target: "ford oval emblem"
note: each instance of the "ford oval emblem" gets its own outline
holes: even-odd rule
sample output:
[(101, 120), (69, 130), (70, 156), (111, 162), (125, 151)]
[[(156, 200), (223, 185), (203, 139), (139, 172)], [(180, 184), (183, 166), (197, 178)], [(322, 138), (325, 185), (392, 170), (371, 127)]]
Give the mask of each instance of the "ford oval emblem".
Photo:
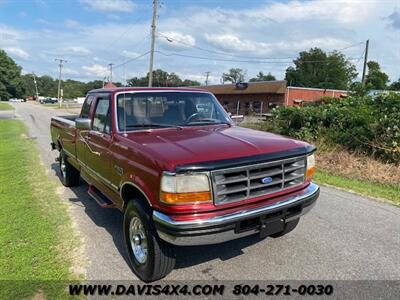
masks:
[(261, 182), (265, 184), (270, 183), (273, 181), (272, 177), (265, 177), (261, 179)]

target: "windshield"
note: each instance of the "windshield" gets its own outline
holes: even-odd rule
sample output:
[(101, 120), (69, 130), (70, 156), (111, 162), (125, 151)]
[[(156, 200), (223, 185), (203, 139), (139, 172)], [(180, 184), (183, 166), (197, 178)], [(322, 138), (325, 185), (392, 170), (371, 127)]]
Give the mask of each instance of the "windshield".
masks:
[(230, 118), (215, 98), (211, 94), (205, 93), (177, 92), (154, 92), (136, 93), (129, 92), (117, 95), (117, 109), (118, 127), (120, 131), (128, 131), (148, 128), (203, 125), (218, 124), (231, 124)]

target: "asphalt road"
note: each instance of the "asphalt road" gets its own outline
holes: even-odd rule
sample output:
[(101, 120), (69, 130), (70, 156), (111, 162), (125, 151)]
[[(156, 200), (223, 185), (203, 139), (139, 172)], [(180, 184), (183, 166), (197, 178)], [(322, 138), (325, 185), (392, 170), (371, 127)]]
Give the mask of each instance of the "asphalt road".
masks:
[[(295, 231), (279, 239), (268, 238), (260, 242), (257, 236), (234, 241), (215, 246), (192, 247), (178, 248), (176, 269), (165, 279), (172, 280), (245, 280), (258, 280), (355, 279), (359, 280), (374, 279), (400, 279), (400, 208), (350, 193), (327, 187), (322, 187), (321, 194), (317, 204), (309, 214), (303, 217)], [(81, 261), (85, 267), (87, 279), (104, 280), (133, 280), (135, 276), (128, 266), (121, 233), (122, 216), (119, 211), (112, 209), (102, 209), (87, 194), (87, 185), (83, 182), (79, 187), (71, 189), (60, 187), (61, 194), (71, 208), (70, 212), (77, 229), (83, 237), (84, 254)], [(30, 137), (36, 139), (44, 165), (48, 168), (50, 177), (58, 182), (57, 165), (54, 160), (59, 153), (50, 150), (50, 137), (49, 126), (51, 116), (66, 114), (62, 111), (30, 103), (15, 103), (16, 115), (24, 120), (28, 127)]]

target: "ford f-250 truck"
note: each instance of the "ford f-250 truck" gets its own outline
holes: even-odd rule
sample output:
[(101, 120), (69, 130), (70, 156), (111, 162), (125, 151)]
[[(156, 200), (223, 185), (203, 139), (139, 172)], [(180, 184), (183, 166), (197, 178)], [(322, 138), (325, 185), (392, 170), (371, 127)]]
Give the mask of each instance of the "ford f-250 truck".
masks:
[(280, 237), (294, 229), (298, 223), (300, 217), (311, 209), (319, 195), (319, 187), (311, 181), (315, 169), (314, 155), (315, 147), (306, 143), (269, 133), (239, 127), (234, 125), (226, 112), (211, 93), (199, 89), (163, 88), (116, 88), (92, 90), (88, 93), (79, 116), (53, 117), (51, 121), (52, 148), (59, 150), (60, 177), (64, 185), (70, 187), (78, 184), (81, 176), (88, 184), (88, 193), (102, 208), (118, 208), (124, 215), (122, 228), (127, 251), (133, 271), (138, 277), (147, 282), (163, 278), (174, 268), (175, 260), (174, 246), (215, 244), (254, 234), (264, 237)]

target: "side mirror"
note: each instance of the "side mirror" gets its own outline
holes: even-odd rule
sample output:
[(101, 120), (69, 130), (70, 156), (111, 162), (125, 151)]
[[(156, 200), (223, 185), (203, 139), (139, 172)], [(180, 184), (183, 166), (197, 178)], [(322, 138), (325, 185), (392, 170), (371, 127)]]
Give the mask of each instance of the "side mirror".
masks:
[(87, 118), (77, 118), (75, 121), (75, 125), (77, 129), (82, 130), (90, 130), (91, 128), (91, 120)]

